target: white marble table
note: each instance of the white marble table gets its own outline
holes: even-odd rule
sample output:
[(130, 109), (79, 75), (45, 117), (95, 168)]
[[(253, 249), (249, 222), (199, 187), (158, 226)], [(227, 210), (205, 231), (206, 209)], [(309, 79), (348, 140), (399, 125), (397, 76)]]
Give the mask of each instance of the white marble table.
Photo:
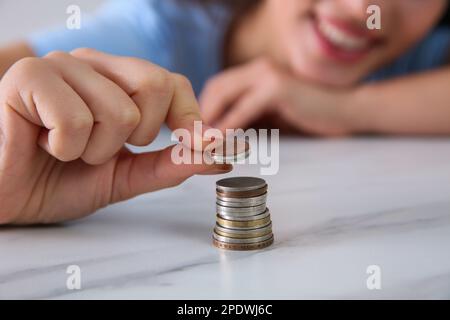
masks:
[[(0, 229), (0, 298), (147, 298), (152, 299), (179, 298), (183, 299), (340, 298), (450, 298), (450, 139), (404, 139), (364, 138), (344, 140), (313, 140), (294, 138), (283, 138), (281, 146), (281, 169), (278, 175), (266, 178), (270, 186), (269, 205), (271, 209), (276, 242), (270, 249), (256, 252), (226, 252), (215, 249), (210, 242), (214, 221), (215, 177), (195, 177), (180, 187), (148, 195), (110, 207), (87, 219), (61, 226), (20, 229)], [(82, 290), (69, 292), (66, 287), (66, 267), (76, 264), (82, 269)], [(366, 269), (370, 264), (381, 267), (381, 290), (368, 290)], [(258, 175), (258, 167), (242, 165), (232, 175)]]

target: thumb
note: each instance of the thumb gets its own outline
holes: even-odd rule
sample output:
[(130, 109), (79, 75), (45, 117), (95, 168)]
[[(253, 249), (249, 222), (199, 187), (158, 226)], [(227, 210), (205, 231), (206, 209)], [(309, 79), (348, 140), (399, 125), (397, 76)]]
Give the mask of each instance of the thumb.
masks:
[(142, 194), (166, 188), (173, 187), (180, 184), (190, 177), (197, 174), (204, 175), (224, 174), (229, 172), (233, 169), (233, 165), (221, 164), (183, 164), (177, 165), (171, 160), (172, 150), (175, 146), (171, 146), (163, 150), (140, 154), (134, 154), (128, 151), (123, 151), (118, 158), (116, 164), (113, 181), (111, 201), (113, 203), (126, 200)]

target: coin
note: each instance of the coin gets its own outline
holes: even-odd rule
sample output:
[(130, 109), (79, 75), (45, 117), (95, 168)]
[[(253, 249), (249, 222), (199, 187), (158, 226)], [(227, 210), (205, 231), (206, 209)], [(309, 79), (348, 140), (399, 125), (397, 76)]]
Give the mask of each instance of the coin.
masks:
[(231, 163), (238, 162), (245, 159), (249, 157), (250, 153), (250, 144), (246, 141), (244, 137), (230, 136), (225, 138), (224, 143), (211, 150), (210, 154), (212, 159), (217, 163)]
[(273, 237), (272, 233), (269, 234), (264, 236), (252, 238), (248, 238), (244, 239), (227, 237), (221, 236), (216, 233), (213, 234), (214, 239), (215, 239), (221, 242), (236, 244), (245, 244), (256, 243), (269, 240), (269, 239)]
[(220, 225), (216, 225), (214, 232), (221, 236), (233, 238), (252, 238), (261, 237), (272, 233), (272, 227), (271, 222), (270, 224), (264, 227), (260, 228), (246, 230), (240, 229), (232, 229), (221, 227)]
[(266, 203), (267, 196), (267, 192), (261, 196), (248, 198), (235, 198), (223, 197), (217, 196), (217, 204), (219, 204), (223, 206), (234, 207), (246, 207), (262, 205), (262, 204)]
[(246, 228), (250, 229), (267, 226), (271, 221), (270, 215), (262, 219), (257, 220), (245, 221), (240, 221), (224, 219), (217, 215), (216, 219), (218, 224), (224, 227), (233, 228)]
[(263, 233), (262, 232), (256, 233), (257, 232), (242, 234), (229, 234), (229, 233), (217, 230), (214, 231), (214, 232), (219, 235), (225, 237), (241, 239), (247, 239), (251, 238), (260, 237), (270, 234), (272, 234), (272, 232), (271, 230), (267, 232)]
[(272, 226), (270, 222), (269, 224), (263, 227), (256, 228), (249, 230), (237, 229), (233, 228), (229, 228), (223, 227), (218, 224), (216, 224), (215, 228), (220, 231), (225, 232), (232, 234), (246, 234), (250, 232), (260, 232), (267, 233), (267, 231), (271, 231), (272, 230)]
[(266, 201), (267, 199), (267, 193), (262, 194), (264, 195), (254, 197), (244, 198), (240, 198), (224, 197), (218, 196), (217, 199), (218, 199), (225, 202), (247, 203), (249, 201), (253, 201), (257, 202), (262, 201)]
[(260, 214), (266, 211), (266, 205), (264, 202), (262, 205), (247, 207), (226, 207), (219, 204), (216, 205), (216, 210), (218, 214), (229, 216), (251, 216)]
[(216, 194), (218, 197), (229, 198), (252, 198), (261, 196), (266, 193), (267, 193), (267, 186), (264, 187), (259, 189), (247, 191), (242, 191), (226, 192), (216, 189)]
[(216, 184), (216, 189), (222, 193), (227, 192), (238, 192), (256, 190), (266, 187), (267, 185), (264, 179), (252, 177), (233, 177), (231, 178), (227, 178), (220, 180)]
[(217, 240), (213, 238), (213, 243), (217, 248), (222, 249), (239, 251), (243, 251), (260, 250), (268, 247), (273, 244), (274, 240), (273, 236), (271, 239), (257, 243), (251, 244), (235, 244), (225, 243)]
[(218, 189), (216, 189), (216, 193), (218, 197), (231, 198), (244, 198), (257, 197), (267, 193), (267, 185), (262, 188), (254, 190), (244, 191), (225, 192)]
[(270, 216), (270, 213), (268, 208), (266, 208), (266, 210), (262, 213), (258, 215), (250, 216), (231, 216), (223, 215), (219, 215), (219, 217), (226, 220), (237, 221), (250, 221), (259, 220), (267, 217)]
[(263, 205), (265, 205), (266, 201), (264, 200), (256, 202), (252, 201), (251, 200), (244, 203), (235, 202), (223, 201), (218, 198), (217, 197), (216, 204), (225, 207), (239, 208), (246, 207), (253, 207)]

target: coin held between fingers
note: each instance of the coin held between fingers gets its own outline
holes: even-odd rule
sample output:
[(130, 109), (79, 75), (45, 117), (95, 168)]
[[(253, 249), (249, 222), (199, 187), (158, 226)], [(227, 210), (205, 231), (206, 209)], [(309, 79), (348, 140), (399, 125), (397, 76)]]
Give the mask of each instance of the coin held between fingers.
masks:
[(250, 155), (250, 145), (244, 138), (233, 136), (229, 137), (226, 137), (223, 143), (210, 151), (210, 155), (214, 162), (219, 163), (236, 163), (243, 160), (247, 159)]

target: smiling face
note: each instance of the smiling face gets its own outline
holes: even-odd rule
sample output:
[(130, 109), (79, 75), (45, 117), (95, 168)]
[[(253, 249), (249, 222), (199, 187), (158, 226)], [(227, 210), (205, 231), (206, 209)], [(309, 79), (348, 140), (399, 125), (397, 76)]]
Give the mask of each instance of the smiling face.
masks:
[[(446, 8), (447, 0), (300, 0), (266, 0), (264, 7), (266, 12), (272, 32), (272, 48), (277, 48), (275, 53), (277, 57), (299, 75), (320, 83), (336, 86), (346, 86), (354, 84), (380, 67), (394, 60), (416, 43), (436, 24)], [(366, 9), (373, 4), (378, 5), (381, 9), (381, 30), (370, 31), (367, 27), (367, 20), (369, 16)]]

